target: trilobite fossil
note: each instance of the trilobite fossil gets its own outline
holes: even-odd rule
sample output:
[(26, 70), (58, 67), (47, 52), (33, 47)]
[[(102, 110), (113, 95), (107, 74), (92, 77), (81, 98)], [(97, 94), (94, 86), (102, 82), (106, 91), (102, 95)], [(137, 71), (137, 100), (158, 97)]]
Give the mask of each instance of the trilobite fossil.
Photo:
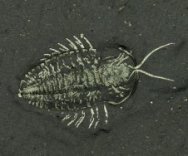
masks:
[[(135, 59), (131, 53), (122, 47), (118, 47), (120, 52), (119, 57), (111, 56), (102, 59), (97, 53), (88, 39), (82, 34), (78, 36), (73, 36), (73, 40), (66, 38), (68, 44), (66, 46), (58, 42), (59, 48), (58, 50), (50, 48), (52, 52), (51, 54), (44, 54), (45, 58), (41, 59), (41, 63), (26, 74), (23, 80), (21, 80), (18, 96), (28, 100), (30, 104), (31, 104), (42, 109), (46, 109), (50, 111), (65, 112), (61, 119), (62, 121), (66, 121), (68, 126), (74, 124), (77, 128), (82, 123), (87, 115), (86, 110), (90, 113), (89, 128), (93, 127), (96, 128), (100, 120), (105, 123), (108, 123), (108, 114), (107, 105), (119, 105), (125, 102), (130, 97), (139, 78), (140, 73), (144, 74), (150, 77), (170, 81), (174, 80), (152, 74), (141, 69), (142, 66), (150, 56), (161, 49), (173, 44), (175, 43), (169, 43), (161, 46), (153, 50), (142, 60), (140, 64), (136, 64)], [(103, 119), (100, 118), (101, 114), (103, 115)]]

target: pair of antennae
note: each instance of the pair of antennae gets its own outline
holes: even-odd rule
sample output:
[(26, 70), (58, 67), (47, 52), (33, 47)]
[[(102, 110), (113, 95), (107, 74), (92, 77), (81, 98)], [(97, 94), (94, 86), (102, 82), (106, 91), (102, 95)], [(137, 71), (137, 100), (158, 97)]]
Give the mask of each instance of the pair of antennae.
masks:
[(140, 69), (143, 65), (148, 59), (148, 58), (156, 52), (171, 45), (173, 45), (176, 43), (169, 43), (161, 46), (160, 46), (157, 48), (153, 50), (148, 54), (147, 54), (141, 62), (140, 64), (139, 64), (135, 67), (133, 67), (134, 71), (132, 72), (136, 72), (144, 74), (150, 77), (164, 80), (168, 81), (172, 81), (172, 82), (175, 80), (167, 78), (160, 76), (149, 73), (141, 69)]

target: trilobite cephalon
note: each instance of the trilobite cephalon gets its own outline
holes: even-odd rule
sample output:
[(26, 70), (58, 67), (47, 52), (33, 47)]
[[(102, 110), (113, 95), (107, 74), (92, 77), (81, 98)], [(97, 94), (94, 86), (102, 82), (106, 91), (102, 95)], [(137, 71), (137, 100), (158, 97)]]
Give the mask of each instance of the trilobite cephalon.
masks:
[(173, 81), (173, 80), (159, 76), (157, 76), (140, 69), (145, 62), (152, 54), (161, 49), (173, 44), (172, 42), (161, 46), (153, 50), (137, 65), (133, 56), (129, 51), (120, 47), (119, 48), (120, 53), (118, 57), (110, 56), (103, 59), (97, 55), (97, 51), (93, 47), (89, 40), (82, 34), (79, 37), (73, 36), (73, 40), (66, 38), (68, 45), (66, 46), (58, 42), (59, 48), (58, 50), (50, 48), (53, 52), (50, 54), (44, 54), (45, 58), (41, 59), (41, 63), (26, 74), (24, 79), (21, 81), (18, 96), (28, 100), (30, 104), (43, 109), (53, 110), (66, 113), (61, 120), (66, 121), (68, 126), (74, 124), (77, 128), (83, 122), (86, 115), (86, 110), (89, 109), (90, 117), (89, 128), (92, 127), (96, 128), (100, 120), (100, 114), (99, 105), (102, 106), (104, 114), (103, 120), (106, 124), (108, 121), (108, 117), (107, 104), (116, 105), (121, 104), (129, 98), (133, 91), (134, 87), (138, 80), (139, 73), (142, 73), (148, 76), (169, 81)]

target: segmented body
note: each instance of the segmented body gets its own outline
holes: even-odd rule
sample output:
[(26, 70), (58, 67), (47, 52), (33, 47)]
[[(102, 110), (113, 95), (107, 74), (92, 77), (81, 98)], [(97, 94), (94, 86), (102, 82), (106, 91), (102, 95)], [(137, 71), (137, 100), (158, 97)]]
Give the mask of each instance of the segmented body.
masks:
[(170, 43), (159, 47), (150, 52), (142, 61), (140, 64), (136, 65), (135, 61), (132, 55), (127, 51), (119, 47), (120, 53), (118, 57), (113, 56), (104, 58), (100, 58), (90, 42), (82, 33), (79, 37), (73, 36), (74, 42), (67, 38), (68, 46), (58, 43), (59, 47), (58, 50), (50, 48), (53, 52), (50, 54), (44, 54), (45, 58), (41, 59), (41, 63), (26, 74), (24, 79), (21, 82), (18, 96), (28, 100), (33, 105), (40, 108), (62, 112), (66, 112), (62, 119), (63, 122), (68, 121), (68, 126), (74, 123), (77, 128), (84, 120), (86, 116), (86, 110), (90, 110), (90, 117), (89, 128), (93, 126), (96, 128), (100, 120), (100, 106), (103, 106), (104, 122), (108, 123), (108, 111), (106, 105), (108, 104), (117, 105), (122, 103), (130, 97), (138, 80), (138, 73), (142, 73), (148, 76), (169, 81), (173, 81), (174, 80), (152, 74), (140, 69), (140, 68), (149, 57), (155, 52), (172, 44)]
[[(126, 62), (127, 61), (133, 64), (133, 62), (130, 58), (127, 53), (122, 53), (117, 57), (106, 58), (102, 60), (97, 55), (96, 51), (88, 40), (81, 33), (80, 38), (74, 36), (75, 41), (74, 42), (68, 39), (66, 40), (69, 42), (69, 46), (65, 46), (59, 43), (60, 47), (59, 50), (51, 49), (54, 52), (51, 54), (45, 54), (45, 58), (40, 61), (42, 61), (40, 65), (33, 69), (25, 75), (25, 79), (21, 81), (19, 96), (29, 100), (29, 103), (41, 108), (45, 108), (50, 110), (67, 111), (71, 111), (75, 112), (89, 108), (91, 108), (91, 114), (95, 112), (98, 114), (98, 105), (104, 104), (104, 110), (106, 118), (108, 117), (107, 110), (105, 104), (112, 102), (119, 102), (125, 98), (125, 97), (129, 96), (132, 90), (134, 83), (130, 83), (130, 77), (131, 69)], [(64, 121), (67, 116), (62, 120)], [(105, 121), (107, 122), (107, 118)]]
[[(117, 98), (118, 99), (123, 98), (129, 89), (121, 86), (129, 85), (125, 83), (127, 83), (130, 73), (129, 69), (124, 64), (118, 65), (114, 65), (110, 62), (102, 65), (101, 67), (94, 66), (85, 69), (81, 67), (75, 69), (70, 67), (69, 72), (62, 71), (59, 65), (59, 62), (56, 62), (57, 66), (53, 66), (50, 62), (41, 66), (45, 66), (39, 74), (34, 73), (39, 77), (32, 80), (34, 81), (30, 81), (30, 84), (25, 84), (27, 87), (23, 91), (23, 97), (32, 101), (33, 102), (38, 103), (42, 107), (65, 110), (76, 110), (92, 106), (97, 102), (106, 102), (111, 101)], [(47, 67), (49, 71), (48, 75), (44, 73), (46, 73)], [(56, 70), (58, 65), (60, 70), (58, 71)], [(121, 69), (127, 69), (126, 73)], [(31, 75), (29, 76), (35, 77)]]

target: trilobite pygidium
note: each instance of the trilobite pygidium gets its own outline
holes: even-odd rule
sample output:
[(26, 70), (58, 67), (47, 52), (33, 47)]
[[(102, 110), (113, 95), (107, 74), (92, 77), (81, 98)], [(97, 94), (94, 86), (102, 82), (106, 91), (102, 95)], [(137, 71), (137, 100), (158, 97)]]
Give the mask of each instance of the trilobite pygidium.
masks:
[(73, 40), (66, 38), (68, 44), (66, 46), (58, 42), (59, 48), (58, 50), (50, 48), (53, 52), (50, 54), (44, 54), (45, 58), (41, 59), (41, 63), (26, 74), (24, 79), (21, 81), (18, 96), (28, 100), (30, 104), (31, 104), (42, 109), (46, 109), (50, 111), (61, 112), (62, 116), (61, 120), (65, 122), (66, 121), (68, 126), (74, 124), (77, 128), (84, 121), (85, 117), (89, 115), (89, 128), (92, 127), (96, 128), (100, 120), (103, 120), (106, 124), (108, 121), (108, 115), (107, 106), (108, 104), (115, 105), (121, 104), (128, 99), (133, 91), (134, 87), (138, 80), (139, 72), (150, 77), (170, 81), (174, 80), (151, 74), (141, 69), (142, 66), (150, 56), (159, 50), (175, 43), (169, 43), (161, 46), (153, 50), (142, 60), (140, 64), (135, 64), (134, 58), (130, 52), (122, 48), (119, 48), (120, 52), (119, 57), (108, 57), (101, 59), (98, 55), (96, 50), (85, 36), (82, 33), (79, 37), (73, 36)]

